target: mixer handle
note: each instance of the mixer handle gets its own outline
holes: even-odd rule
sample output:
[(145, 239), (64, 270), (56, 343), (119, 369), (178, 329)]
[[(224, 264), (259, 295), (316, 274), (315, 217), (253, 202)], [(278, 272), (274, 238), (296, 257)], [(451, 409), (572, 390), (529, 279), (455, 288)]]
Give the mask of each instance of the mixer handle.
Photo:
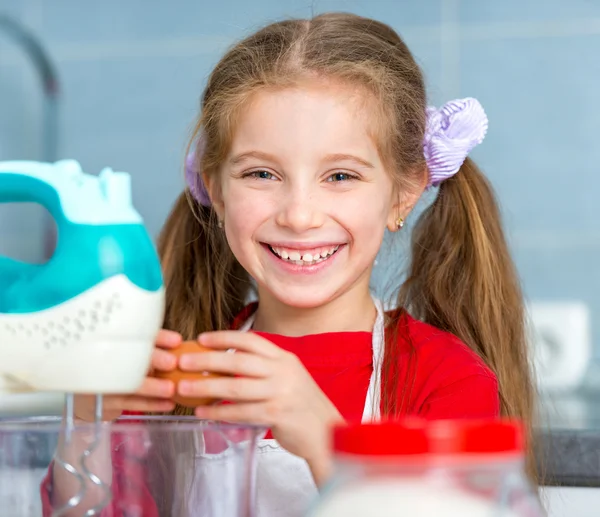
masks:
[(129, 174), (106, 168), (97, 175), (85, 174), (76, 160), (64, 160), (52, 164), (32, 161), (16, 161), (0, 162), (0, 203), (29, 202), (38, 203), (45, 207), (60, 227), (64, 222), (86, 225), (134, 224), (142, 224), (142, 218), (132, 206), (131, 197), (131, 178)]

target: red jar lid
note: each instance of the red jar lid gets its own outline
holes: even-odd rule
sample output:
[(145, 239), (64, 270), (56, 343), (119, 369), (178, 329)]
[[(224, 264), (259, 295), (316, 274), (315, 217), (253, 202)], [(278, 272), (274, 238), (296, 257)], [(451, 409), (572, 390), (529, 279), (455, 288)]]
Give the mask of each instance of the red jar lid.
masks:
[(487, 454), (520, 453), (525, 449), (523, 425), (519, 422), (510, 420), (480, 420), (478, 421), (439, 421), (431, 422), (429, 426), (429, 432), (431, 452), (438, 454)]
[(423, 455), (429, 452), (429, 442), (425, 427), (421, 421), (404, 421), (402, 422), (389, 422), (345, 425), (335, 428), (333, 434), (333, 447), (335, 452), (346, 454), (376, 456), (406, 456)]
[(410, 456), (430, 454), (437, 455), (522, 453), (524, 449), (523, 429), (520, 423), (506, 420), (472, 421), (466, 420), (428, 421), (412, 419), (389, 422), (345, 425), (335, 428), (333, 434), (333, 448), (336, 453), (371, 456)]

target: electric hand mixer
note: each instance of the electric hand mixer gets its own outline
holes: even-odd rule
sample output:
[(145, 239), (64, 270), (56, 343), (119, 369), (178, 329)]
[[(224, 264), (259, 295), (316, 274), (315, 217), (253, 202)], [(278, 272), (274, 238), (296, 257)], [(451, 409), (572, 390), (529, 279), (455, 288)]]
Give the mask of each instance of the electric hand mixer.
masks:
[[(102, 394), (135, 392), (142, 383), (149, 369), (155, 338), (162, 324), (164, 309), (164, 290), (159, 259), (139, 213), (132, 207), (130, 175), (106, 168), (97, 176), (84, 173), (76, 161), (66, 160), (52, 164), (27, 161), (0, 162), (0, 203), (17, 202), (36, 202), (44, 206), (57, 222), (58, 240), (54, 255), (46, 264), (30, 264), (0, 256), (0, 393), (53, 392), (66, 393), (64, 424), (66, 437), (74, 424), (73, 394), (96, 394), (96, 421), (102, 420)], [(63, 467), (76, 476), (81, 476), (71, 464), (63, 463)], [(99, 485), (103, 483), (89, 471), (85, 477)], [(73, 506), (78, 502), (75, 497), (68, 505)]]

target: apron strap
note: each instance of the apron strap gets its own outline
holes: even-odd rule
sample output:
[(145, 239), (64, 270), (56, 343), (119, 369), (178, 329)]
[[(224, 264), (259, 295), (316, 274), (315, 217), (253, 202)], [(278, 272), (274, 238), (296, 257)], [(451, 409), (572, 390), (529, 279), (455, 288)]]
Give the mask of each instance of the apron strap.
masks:
[(370, 381), (363, 414), (363, 422), (375, 421), (380, 419), (381, 415), (380, 404), (381, 406), (381, 375), (384, 352), (384, 311), (382, 302), (374, 297), (373, 300), (377, 311), (377, 315), (372, 334), (373, 362), (373, 370)]

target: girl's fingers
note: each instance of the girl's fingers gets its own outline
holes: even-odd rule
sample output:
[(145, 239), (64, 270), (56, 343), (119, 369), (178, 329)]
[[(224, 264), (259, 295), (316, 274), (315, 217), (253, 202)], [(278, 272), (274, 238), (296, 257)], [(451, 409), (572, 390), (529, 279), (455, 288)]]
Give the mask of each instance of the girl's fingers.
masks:
[(150, 377), (146, 377), (142, 385), (135, 394), (138, 396), (156, 398), (171, 398), (175, 393), (175, 386), (174, 382), (169, 380)]
[(219, 421), (233, 423), (239, 423), (268, 426), (272, 425), (267, 416), (268, 412), (265, 408), (263, 403), (250, 402), (250, 403), (227, 404), (221, 405), (203, 406), (195, 409), (195, 416), (202, 419)]
[(242, 352), (231, 353), (218, 351), (220, 352), (207, 352), (184, 354), (179, 358), (179, 365), (180, 369), (187, 371), (209, 372), (258, 378), (263, 377), (268, 377), (271, 373), (271, 365), (270, 361), (261, 356)]
[(262, 379), (223, 377), (209, 377), (192, 381), (187, 380), (178, 382), (178, 393), (186, 397), (203, 398), (207, 398), (220, 400), (250, 402), (259, 401), (268, 399), (273, 395), (273, 391), (269, 383)]
[(139, 396), (118, 396), (112, 398), (110, 406), (105, 409), (117, 409), (140, 412), (165, 412), (172, 411), (175, 406), (175, 402), (168, 400), (156, 399)]
[(171, 349), (177, 347), (182, 341), (182, 337), (179, 333), (169, 330), (161, 329), (157, 335), (156, 340), (156, 347)]
[(165, 350), (156, 347), (152, 355), (151, 366), (151, 370), (168, 371), (174, 370), (177, 365), (177, 357), (173, 354)]
[(276, 358), (280, 356), (282, 352), (280, 348), (266, 339), (251, 332), (229, 331), (219, 331), (201, 334), (198, 338), (198, 342), (203, 345), (212, 348), (225, 350), (230, 349), (234, 349), (271, 358)]
[[(103, 419), (108, 420), (113, 420), (118, 418), (124, 411), (147, 412), (168, 412), (173, 410), (175, 406), (174, 401), (157, 398), (147, 397), (139, 395), (106, 395), (103, 400)], [(75, 416), (81, 420), (90, 422), (95, 420), (96, 401), (96, 397), (92, 395), (77, 395), (75, 403)]]

